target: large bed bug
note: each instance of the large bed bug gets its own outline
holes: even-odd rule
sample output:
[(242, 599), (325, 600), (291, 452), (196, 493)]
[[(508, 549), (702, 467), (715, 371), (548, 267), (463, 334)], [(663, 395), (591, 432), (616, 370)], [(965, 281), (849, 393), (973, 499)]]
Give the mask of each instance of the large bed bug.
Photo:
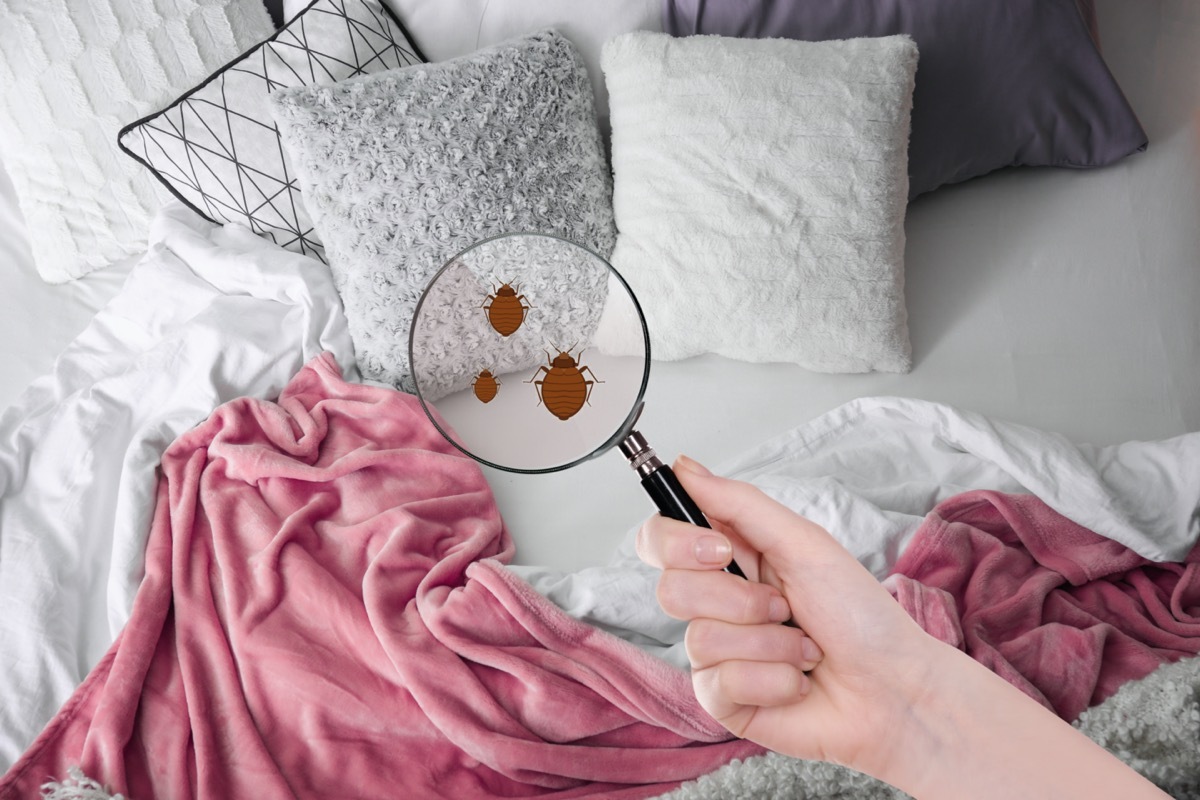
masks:
[[(576, 414), (586, 402), (590, 405), (590, 394), (595, 383), (602, 383), (587, 366), (583, 365), (570, 355), (570, 348), (553, 357), (547, 352), (548, 366), (540, 366), (535, 374), (526, 383), (535, 383), (539, 396), (539, 404), (543, 403), (552, 414), (561, 420), (566, 421)], [(589, 374), (593, 380), (584, 379), (584, 371)], [(546, 376), (541, 380), (535, 380), (544, 372)], [(581, 361), (583, 351), (580, 351), (579, 357)]]
[(472, 386), (477, 399), (486, 404), (496, 397), (501, 382), (487, 369), (483, 369), (473, 381)]
[(493, 295), (489, 295), (481, 307), (486, 310), (489, 321), (493, 328), (504, 337), (509, 336), (519, 329), (525, 318), (527, 311), (533, 307), (525, 302), (525, 296), (519, 294), (510, 284), (506, 283), (498, 288)]

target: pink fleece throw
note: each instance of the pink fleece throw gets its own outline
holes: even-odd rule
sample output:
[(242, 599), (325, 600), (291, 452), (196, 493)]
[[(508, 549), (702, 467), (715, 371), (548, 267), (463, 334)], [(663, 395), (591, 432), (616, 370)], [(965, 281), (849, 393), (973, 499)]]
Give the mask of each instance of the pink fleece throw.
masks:
[(696, 704), (688, 675), (626, 643), (566, 616), (501, 566), (514, 552), (481, 469), (439, 437), (413, 396), (344, 382), (333, 358), (325, 354), (304, 367), (275, 403), (243, 398), (225, 405), (166, 450), (146, 559), (146, 573), (129, 623), (112, 648), (21, 760), (0, 781), (0, 798), (34, 798), (42, 782), (65, 779), (71, 766), (131, 800), (179, 798), (339, 798), (640, 797), (653, 795), (761, 749), (734, 740)]
[(1184, 563), (1152, 563), (1120, 544), (1080, 527), (1032, 496), (973, 491), (945, 500), (927, 517), (885, 583), (909, 613), (930, 633), (960, 648), (1069, 721), (1114, 693), (1123, 683), (1146, 676), (1162, 664), (1200, 653), (1200, 548), (1193, 549)]

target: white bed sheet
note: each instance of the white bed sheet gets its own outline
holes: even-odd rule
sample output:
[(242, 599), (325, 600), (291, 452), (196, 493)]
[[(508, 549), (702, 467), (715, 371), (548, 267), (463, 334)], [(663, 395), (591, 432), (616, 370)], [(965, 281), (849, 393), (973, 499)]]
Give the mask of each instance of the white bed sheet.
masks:
[[(951, 497), (970, 490), (1031, 493), (1065, 517), (1154, 561), (1181, 561), (1200, 538), (1200, 432), (1154, 442), (1131, 442), (1100, 447), (1074, 444), (1064, 437), (918, 399), (869, 397), (851, 401), (722, 465), (724, 474), (753, 483), (777, 501), (830, 530), (855, 557), (882, 580), (888, 574), (931, 509)], [(635, 527), (608, 564), (567, 572), (534, 565), (511, 568), (569, 614), (607, 630), (685, 669), (689, 667), (682, 640), (687, 623), (667, 617), (655, 599), (659, 571), (641, 563), (635, 554)]]
[[(641, 429), (664, 459), (683, 452), (718, 467), (750, 448), (859, 396), (898, 396), (932, 400), (1098, 445), (1163, 439), (1200, 429), (1200, 5), (1191, 0), (1150, 0), (1137, 4), (1100, 0), (1096, 3), (1106, 58), (1150, 135), (1149, 149), (1108, 168), (1086, 171), (1027, 168), (1003, 171), (919, 198), (909, 207), (905, 289), (916, 366), (909, 375), (817, 375), (792, 366), (745, 364), (714, 357), (653, 365)], [(559, 475), (529, 476), (487, 471), (507, 522), (517, 535), (518, 563), (576, 569), (605, 562), (625, 533), (653, 509), (621, 456), (613, 452)]]
[[(1097, 4), (1106, 58), (1150, 134), (1150, 148), (1107, 169), (1088, 171), (1025, 169), (1005, 171), (919, 198), (909, 209), (906, 292), (916, 364), (910, 375), (823, 376), (785, 365), (755, 365), (709, 357), (654, 365), (641, 430), (667, 459), (681, 451), (715, 465), (858, 396), (889, 395), (929, 399), (1097, 444), (1160, 439), (1200, 428), (1200, 174), (1200, 6), (1189, 0), (1150, 0), (1137, 4), (1101, 0)], [(564, 473), (537, 477), (487, 470), (506, 520), (517, 536), (519, 563), (570, 569), (606, 562), (627, 530), (650, 512), (648, 501), (619, 455), (611, 453)], [(49, 369), (56, 354), (121, 284), (122, 270), (103, 270), (84, 281), (60, 287), (41, 285), (30, 263), (6, 180), (0, 176), (0, 273), (6, 291), (0, 305), (0, 406), (9, 404), (25, 384)], [(397, 0), (417, 37), (436, 58), (549, 23), (566, 5), (546, 0), (544, 14), (530, 14), (531, 3), (494, 0)], [(629, 0), (620, 6), (623, 17), (653, 28), (657, 2)], [(575, 29), (580, 40), (616, 33), (610, 26)], [(457, 39), (435, 48), (439, 26), (456, 31)]]
[(36, 272), (24, 223), (9, 176), (2, 167), (4, 154), (0, 150), (0, 410), (9, 407), (29, 384), (49, 370), (58, 354), (81, 332), (88, 322), (120, 288), (135, 259), (92, 273), (83, 280), (55, 285), (45, 283)]

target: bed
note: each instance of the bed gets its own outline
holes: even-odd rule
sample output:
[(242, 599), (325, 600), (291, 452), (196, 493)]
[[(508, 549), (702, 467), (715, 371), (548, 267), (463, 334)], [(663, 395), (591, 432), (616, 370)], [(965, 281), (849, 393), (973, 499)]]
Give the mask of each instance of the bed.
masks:
[[(960, 489), (1028, 490), (1039, 472), (1061, 471), (1059, 486), (1047, 479), (1042, 496), (1060, 493), (1058, 509), (1088, 514), (1082, 495), (1061, 488), (1076, 479), (1080, 452), (1101, 484), (1170, 500), (1186, 520), (1196, 444), (1178, 438), (1200, 430), (1200, 82), (1200, 13), (1183, 0), (1131, 4), (1100, 0), (1094, 4), (1103, 58), (1144, 128), (1150, 146), (1097, 169), (1007, 168), (922, 194), (907, 204), (903, 222), (903, 294), (912, 356), (911, 371), (828, 375), (789, 363), (756, 363), (711, 354), (653, 363), (640, 428), (664, 458), (683, 452), (723, 472), (758, 478), (818, 471), (848, 486), (914, 519)], [(630, 569), (630, 533), (651, 510), (628, 465), (615, 451), (558, 474), (523, 475), (482, 468), (513, 544), (512, 571), (579, 618), (615, 628), (614, 616), (580, 595), (595, 568)], [(150, 303), (155, 287), (135, 252), (68, 282), (49, 284), (39, 274), (12, 180), (0, 172), (0, 278), (6, 290), (0, 315), (0, 408), (46, 407), (77, 370), (103, 356), (104, 341), (120, 327), (111, 321), (38, 387), (26, 388), (56, 370), (56, 359), (132, 281), (147, 284), (124, 301)], [(612, 9), (586, 9), (567, 3), (397, 0), (392, 7), (429, 62), (440, 62), (553, 25), (578, 46), (593, 86), (603, 89), (600, 44), (628, 30), (662, 31), (662, 4), (655, 0), (625, 0)], [(277, 318), (287, 331), (303, 330), (304, 347), (287, 350), (262, 329), (237, 366), (205, 373), (199, 354), (237, 346), (218, 338), (153, 363), (167, 381), (198, 381), (181, 405), (190, 410), (160, 432), (163, 447), (221, 403), (244, 394), (277, 395), (301, 367), (323, 351), (333, 352), (351, 384), (358, 379), (348, 332), (299, 301)], [(338, 306), (333, 282), (317, 273), (324, 264), (307, 254), (262, 255), (262, 268), (235, 279), (230, 254), (255, 250), (245, 239), (203, 232), (177, 201), (150, 237), (175, 253), (214, 247), (191, 287), (252, 294), (287, 270), (304, 271), (304, 287)], [(1013, 445), (991, 473), (977, 466), (933, 469), (940, 441), (925, 415), (934, 404), (948, 410), (955, 431), (986, 431)], [(57, 708), (110, 645), (123, 617), (110, 608), (79, 610), (74, 621), (91, 632), (69, 650), (75, 662), (52, 674), (43, 704)], [(895, 421), (892, 460), (865, 468), (873, 453), (869, 434), (822, 451), (821, 436), (848, 407), (865, 418)], [(907, 522), (902, 535), (860, 540), (858, 555), (884, 576), (915, 527)], [(129, 573), (126, 595), (98, 590), (123, 611), (133, 608), (139, 552), (106, 551), (110, 570)], [(146, 508), (113, 510), (120, 524), (149, 527), (153, 487), (139, 491)], [(149, 480), (162, 450), (111, 462)], [(35, 730), (6, 731), (4, 769), (29, 745)], [(836, 502), (822, 508), (815, 481), (794, 497), (817, 516), (840, 514)], [(749, 752), (723, 751), (689, 763), (697, 774)], [(904, 476), (903, 443), (928, 448), (913, 476)], [(597, 108), (606, 155), (613, 156), (607, 101), (601, 91)], [(267, 288), (256, 300), (284, 305), (296, 296), (289, 288)], [(1138, 456), (1104, 456), (1139, 441), (1148, 445)], [(1139, 482), (1112, 475), (1151, 462)], [(641, 630), (669, 637), (663, 622), (651, 620)], [(682, 776), (658, 774), (645, 782), (664, 786)], [(719, 738), (700, 724), (692, 738)], [(49, 592), (68, 598), (73, 587), (61, 584)], [(284, 5), (284, 18), (303, 10), (303, 4)], [(1171, 554), (1186, 553), (1184, 542), (1173, 542)]]

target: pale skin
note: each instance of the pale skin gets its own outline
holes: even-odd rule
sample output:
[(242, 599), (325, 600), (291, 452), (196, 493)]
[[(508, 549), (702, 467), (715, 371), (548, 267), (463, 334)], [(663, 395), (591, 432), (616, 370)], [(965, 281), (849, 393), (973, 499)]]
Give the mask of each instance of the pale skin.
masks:
[[(732, 733), (782, 754), (842, 764), (876, 777), (922, 800), (949, 798), (1168, 798), (1163, 792), (1071, 726), (971, 658), (925, 633), (867, 570), (825, 530), (791, 511), (748, 484), (713, 476), (697, 462), (681, 457), (674, 467), (680, 481), (711, 522), (713, 531), (657, 516), (645, 523), (636, 541), (640, 558), (662, 570), (658, 600), (668, 615), (689, 621), (685, 642), (697, 698), (703, 707)], [(749, 580), (722, 571), (733, 557)]]

